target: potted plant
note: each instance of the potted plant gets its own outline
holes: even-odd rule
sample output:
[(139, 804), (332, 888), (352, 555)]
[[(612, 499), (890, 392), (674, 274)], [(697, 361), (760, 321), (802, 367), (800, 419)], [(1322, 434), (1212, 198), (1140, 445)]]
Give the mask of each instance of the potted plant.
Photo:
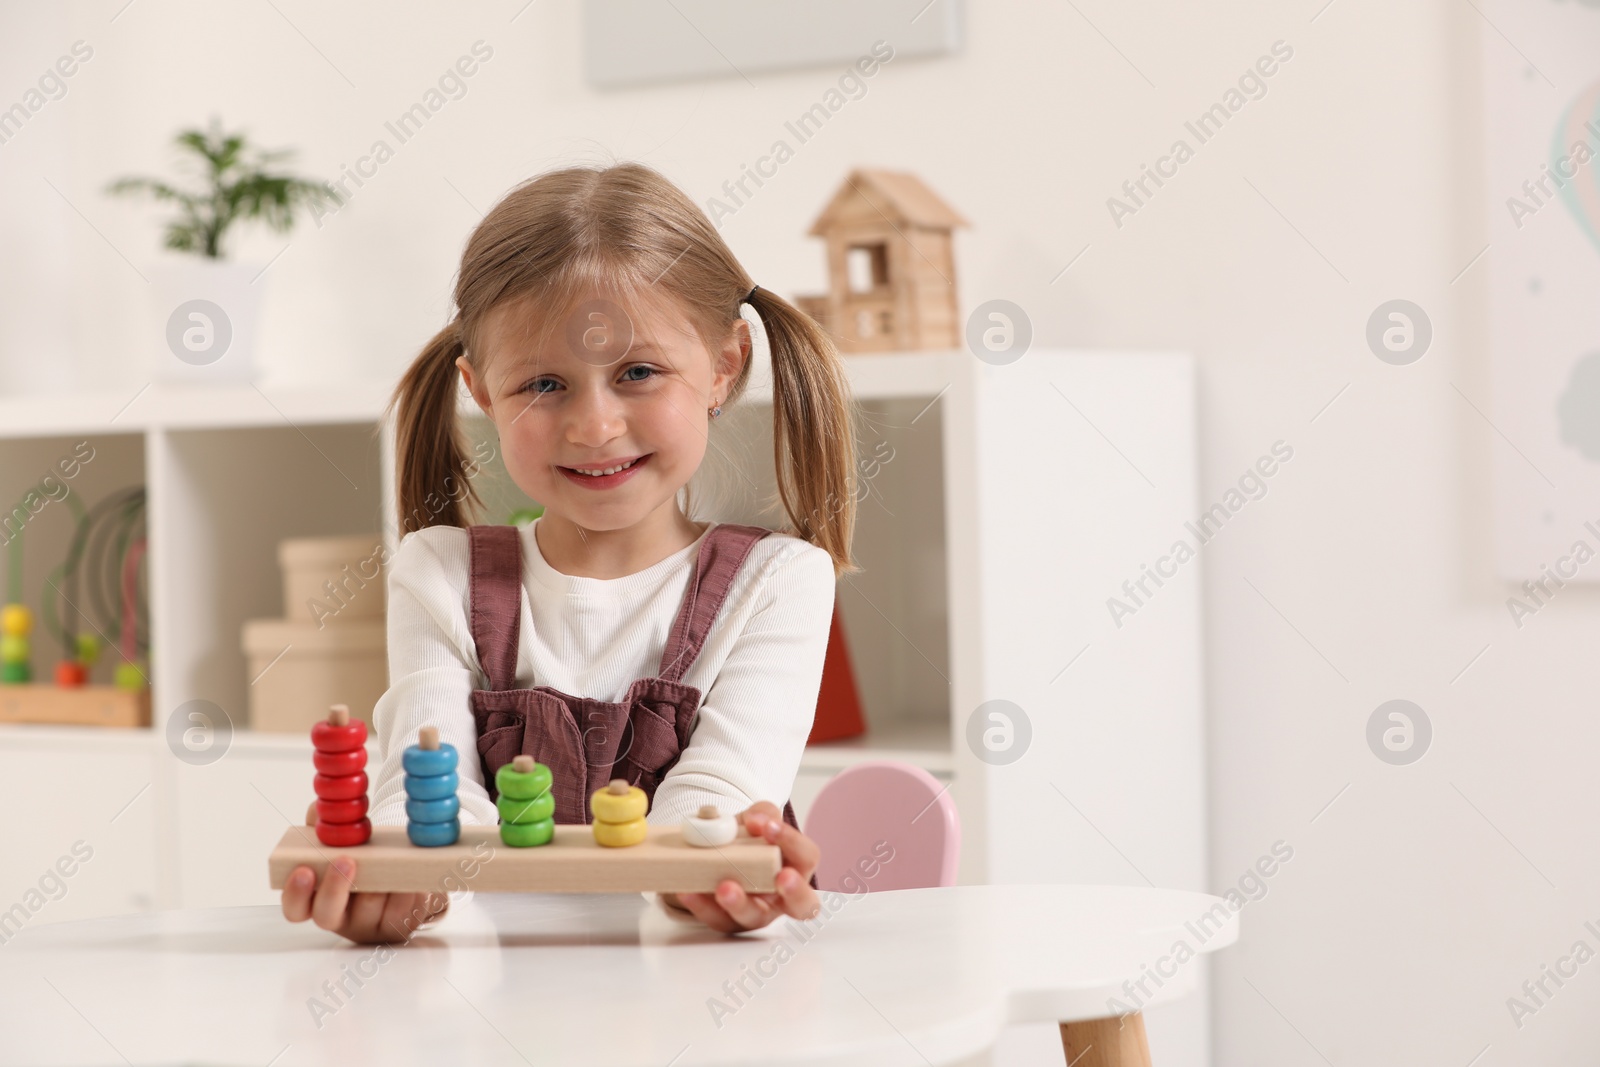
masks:
[(190, 188), (182, 188), (153, 177), (123, 177), (106, 187), (112, 195), (144, 194), (176, 206), (179, 213), (166, 224), (164, 246), (177, 254), (156, 265), (152, 281), (161, 337), (155, 367), (159, 378), (180, 381), (248, 381), (254, 374), (254, 343), (264, 264), (230, 262), (225, 258), (226, 240), (242, 220), (260, 220), (279, 233), (291, 230), (296, 210), (329, 201), (342, 205), (342, 196), (327, 183), (269, 171), (268, 166), (291, 157), (291, 151), (254, 149), (244, 133), (225, 133), (214, 117), (207, 130), (183, 129), (174, 139), (186, 169), (198, 171)]

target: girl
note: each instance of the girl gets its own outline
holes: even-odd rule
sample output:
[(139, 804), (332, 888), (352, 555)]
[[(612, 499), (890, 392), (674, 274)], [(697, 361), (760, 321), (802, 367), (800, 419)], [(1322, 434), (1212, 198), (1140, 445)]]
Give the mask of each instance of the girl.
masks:
[[(459, 750), (461, 821), (495, 825), (494, 773), (523, 752), (552, 767), (557, 823), (587, 823), (587, 795), (617, 776), (650, 796), (649, 822), (674, 825), (705, 802), (740, 814), (746, 828), (779, 846), (785, 861), (774, 894), (748, 894), (728, 879), (712, 894), (661, 895), (668, 912), (729, 932), (816, 913), (816, 845), (800, 833), (788, 799), (815, 709), (838, 575), (857, 571), (850, 554), (856, 496), (851, 402), (840, 358), (824, 333), (793, 305), (753, 283), (705, 214), (658, 172), (633, 163), (550, 172), (513, 190), (485, 217), (466, 243), (454, 295), (459, 313), (420, 353), (395, 391), (401, 543), (387, 574), (390, 687), (373, 710), (381, 757), (373, 788), (372, 823), (405, 822), (401, 753), (428, 723)], [(689, 519), (687, 485), (711, 446), (710, 426), (747, 386), (752, 343), (746, 302), (763, 323), (771, 352), (776, 484), (793, 533)], [(349, 893), (354, 860), (346, 855), (316, 890), (310, 868), (297, 869), (283, 893), (283, 913), (363, 942), (401, 940), (448, 907), (444, 894)], [(456, 422), (458, 380), (493, 422), (508, 475), (545, 512), (527, 526), (471, 525), (467, 514), (479, 505)]]

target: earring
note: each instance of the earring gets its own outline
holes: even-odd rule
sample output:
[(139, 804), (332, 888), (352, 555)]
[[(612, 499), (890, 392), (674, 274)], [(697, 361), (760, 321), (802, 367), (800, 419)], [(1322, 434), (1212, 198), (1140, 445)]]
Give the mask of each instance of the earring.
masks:
[(710, 417), (714, 419), (719, 417), (722, 410), (719, 404), (713, 406), (709, 411)]

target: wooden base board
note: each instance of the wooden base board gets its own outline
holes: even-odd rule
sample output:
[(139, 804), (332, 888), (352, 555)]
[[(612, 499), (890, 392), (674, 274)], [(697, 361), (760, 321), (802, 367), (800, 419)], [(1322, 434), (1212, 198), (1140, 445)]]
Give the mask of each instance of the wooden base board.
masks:
[(87, 685), (79, 687), (66, 687), (44, 684), (25, 683), (21, 684), (0, 684), (0, 722), (15, 723), (143, 727), (151, 724), (149, 687), (133, 692), (106, 685)]
[(588, 825), (555, 826), (555, 838), (550, 844), (524, 849), (503, 844), (497, 827), (463, 826), (457, 844), (439, 847), (414, 847), (401, 826), (376, 826), (368, 843), (350, 848), (333, 848), (320, 844), (311, 825), (289, 828), (269, 857), (270, 888), (282, 889), (291, 870), (302, 865), (313, 868), (319, 882), (334, 856), (348, 855), (356, 861), (355, 892), (435, 892), (460, 890), (563, 893), (590, 892), (712, 892), (723, 879), (734, 879), (750, 892), (772, 893), (782, 862), (779, 848), (742, 830), (732, 843), (715, 849), (686, 845), (678, 827), (651, 827), (645, 842), (617, 849), (598, 845)]

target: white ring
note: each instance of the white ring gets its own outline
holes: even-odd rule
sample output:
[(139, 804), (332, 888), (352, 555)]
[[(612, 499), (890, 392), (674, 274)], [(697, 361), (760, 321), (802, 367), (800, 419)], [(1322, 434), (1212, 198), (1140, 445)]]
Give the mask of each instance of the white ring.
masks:
[(690, 816), (684, 820), (681, 827), (684, 840), (689, 846), (706, 848), (722, 846), (731, 843), (737, 835), (737, 821), (733, 815), (723, 815), (705, 820), (697, 816)]

